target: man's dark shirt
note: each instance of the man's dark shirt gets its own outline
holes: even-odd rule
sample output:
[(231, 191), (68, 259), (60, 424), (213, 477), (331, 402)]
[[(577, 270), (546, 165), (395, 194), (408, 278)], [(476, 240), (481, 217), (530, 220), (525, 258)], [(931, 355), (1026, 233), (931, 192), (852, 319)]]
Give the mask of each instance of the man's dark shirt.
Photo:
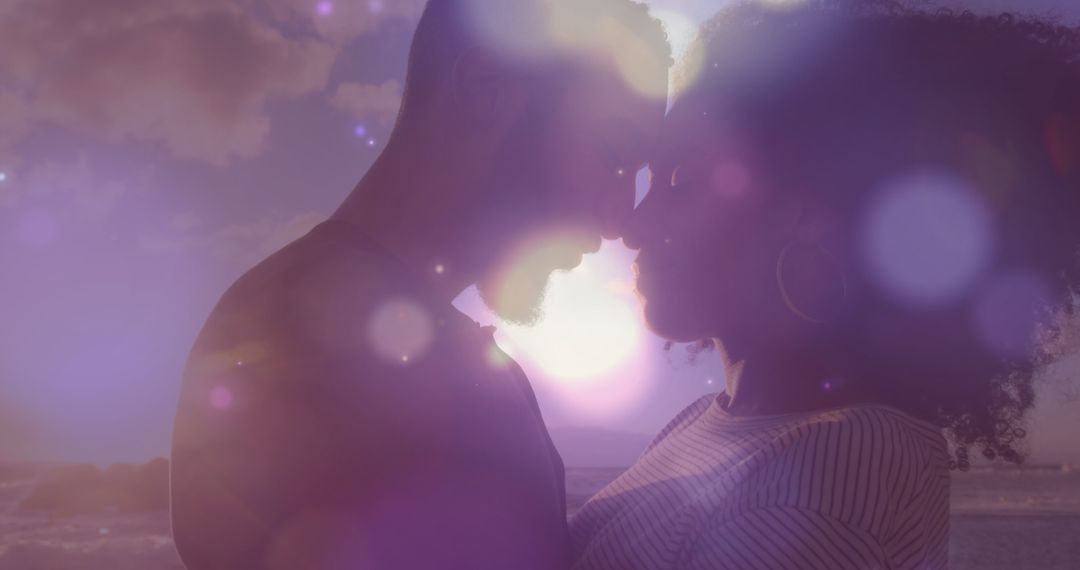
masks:
[(568, 566), (563, 465), (545, 429), (534, 395), (521, 369), (495, 347), (490, 335), (444, 301), (437, 301), (427, 282), (347, 223), (329, 220), (255, 267), (227, 291), (205, 325), (188, 360), (174, 432), (171, 482), (173, 527), (177, 547), (189, 570), (326, 568), (553, 569)]

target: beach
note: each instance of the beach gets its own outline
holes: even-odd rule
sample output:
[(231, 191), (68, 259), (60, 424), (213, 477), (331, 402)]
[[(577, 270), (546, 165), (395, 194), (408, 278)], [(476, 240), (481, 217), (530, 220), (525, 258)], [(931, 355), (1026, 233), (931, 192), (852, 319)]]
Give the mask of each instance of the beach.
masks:
[[(1080, 470), (1063, 465), (1020, 468), (978, 468), (966, 473), (953, 473), (951, 568), (958, 570), (1074, 570), (1080, 567)], [(113, 513), (59, 517), (18, 511), (18, 503), (32, 491), (37, 477), (25, 469), (22, 476), (10, 475), (0, 483), (0, 570), (184, 570), (170, 540), (168, 514), (164, 511), (129, 514)], [(572, 515), (586, 499), (622, 472), (622, 468), (567, 468), (568, 507)]]

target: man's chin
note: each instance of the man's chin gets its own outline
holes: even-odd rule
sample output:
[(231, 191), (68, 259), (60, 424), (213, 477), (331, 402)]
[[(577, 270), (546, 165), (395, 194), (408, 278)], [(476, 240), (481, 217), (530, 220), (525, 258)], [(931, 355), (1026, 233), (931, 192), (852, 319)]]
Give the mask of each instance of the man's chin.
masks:
[(532, 326), (538, 323), (543, 315), (542, 305), (547, 292), (548, 278), (541, 280), (515, 280), (512, 284), (496, 279), (484, 281), (478, 284), (477, 288), (482, 301), (499, 319), (512, 324), (524, 326)]

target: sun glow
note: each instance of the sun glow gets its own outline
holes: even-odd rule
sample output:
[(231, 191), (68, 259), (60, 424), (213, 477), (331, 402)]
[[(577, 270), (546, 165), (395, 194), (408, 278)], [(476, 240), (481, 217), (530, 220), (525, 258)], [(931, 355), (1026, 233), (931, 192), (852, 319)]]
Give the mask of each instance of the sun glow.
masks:
[(616, 242), (605, 242), (598, 253), (587, 256), (575, 270), (553, 274), (543, 306), (543, 317), (532, 326), (502, 324), (495, 337), (501, 348), (523, 366), (537, 388), (558, 398), (565, 410), (575, 415), (594, 419), (622, 415), (641, 402), (648, 388), (652, 364), (649, 340), (634, 289), (630, 267), (632, 253)]
[[(513, 345), (529, 354), (551, 378), (563, 383), (573, 384), (588, 383), (617, 367), (633, 356), (641, 341), (641, 328), (633, 307), (626, 300), (615, 295), (615, 291), (625, 289), (616, 281), (604, 282), (603, 277), (591, 275), (588, 266), (584, 265), (575, 270), (553, 276), (542, 320), (535, 327), (512, 327)], [(596, 263), (601, 260), (593, 258), (591, 262)]]

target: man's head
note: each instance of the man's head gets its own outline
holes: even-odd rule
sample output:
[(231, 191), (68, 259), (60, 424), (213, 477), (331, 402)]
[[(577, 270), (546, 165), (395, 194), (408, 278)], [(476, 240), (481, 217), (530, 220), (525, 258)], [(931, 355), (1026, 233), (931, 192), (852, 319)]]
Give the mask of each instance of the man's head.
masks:
[[(616, 239), (633, 207), (635, 173), (646, 163), (663, 119), (671, 55), (661, 23), (650, 17), (645, 6), (626, 0), (430, 0), (418, 27), (410, 55), (402, 110), (394, 136), (402, 146), (437, 150), (440, 159), (467, 173), (471, 184), (454, 199), (453, 217), (461, 223), (446, 241), (457, 260), (479, 275), (483, 299), (505, 319), (532, 321), (551, 270), (576, 267), (582, 254), (598, 249), (602, 237)], [(426, 157), (415, 157), (421, 168)]]

